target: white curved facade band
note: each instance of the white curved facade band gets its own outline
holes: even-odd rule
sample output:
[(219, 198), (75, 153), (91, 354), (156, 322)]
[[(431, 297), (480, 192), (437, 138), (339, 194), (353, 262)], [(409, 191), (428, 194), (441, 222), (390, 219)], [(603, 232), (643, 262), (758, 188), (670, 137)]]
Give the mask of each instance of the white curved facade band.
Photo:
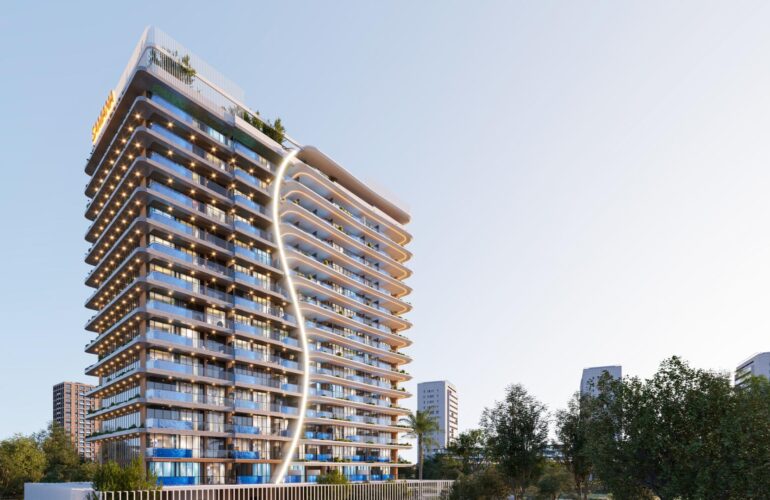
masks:
[(281, 163), (276, 173), (274, 183), (272, 197), (272, 215), (275, 237), (284, 274), (291, 301), (294, 306), (296, 319), (300, 335), (300, 340), (303, 354), (304, 364), (298, 419), (296, 425), (296, 431), (292, 437), (289, 447), (277, 473), (272, 481), (277, 484), (282, 483), (298, 446), (300, 437), (303, 431), (309, 393), (310, 373), (310, 355), (305, 326), (304, 316), (301, 310), (299, 300), (294, 285), (288, 263), (281, 230), (281, 217), (280, 210), (281, 194), (280, 190), (285, 172), (291, 162), (300, 151), (296, 150), (288, 154)]

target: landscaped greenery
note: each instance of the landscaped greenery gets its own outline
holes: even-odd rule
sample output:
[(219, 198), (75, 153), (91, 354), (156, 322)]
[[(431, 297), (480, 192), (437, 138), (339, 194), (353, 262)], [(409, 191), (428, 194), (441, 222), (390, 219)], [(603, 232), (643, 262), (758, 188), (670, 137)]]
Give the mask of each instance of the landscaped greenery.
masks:
[(285, 129), (280, 118), (276, 118), (274, 122), (266, 121), (261, 118), (258, 112), (255, 115), (243, 110), (240, 113), (240, 117), (279, 144), (283, 144), (285, 136)]
[(147, 475), (145, 467), (141, 459), (137, 458), (125, 467), (121, 467), (116, 463), (112, 461), (105, 462), (97, 467), (93, 479), (93, 489), (101, 492), (108, 491), (160, 490), (160, 487), (157, 483), (157, 477), (151, 473)]
[(94, 463), (81, 460), (68, 434), (60, 425), (51, 423), (47, 429), (28, 436), (18, 434), (0, 442), (0, 497), (20, 497), (23, 492), (24, 483), (41, 481), (52, 482), (87, 481), (92, 478), (96, 467)]
[(433, 440), (431, 434), (439, 430), (438, 422), (426, 411), (418, 411), (411, 414), (401, 422), (408, 427), (409, 431), (407, 435), (417, 439), (418, 467), (418, 479), (423, 479), (424, 453), (426, 448), (432, 444)]
[(192, 67), (189, 54), (180, 57), (177, 51), (170, 51), (170, 56), (165, 53), (168, 49), (158, 50), (153, 48), (150, 52), (150, 63), (159, 66), (174, 77), (189, 85), (192, 83), (196, 74), (196, 70)]
[(332, 469), (327, 473), (318, 477), (317, 484), (333, 484), (337, 485), (342, 484), (348, 484), (348, 478), (340, 470), (336, 469)]
[[(732, 499), (767, 498), (770, 490), (770, 381), (755, 378), (742, 388), (732, 387), (728, 374), (695, 369), (675, 356), (663, 362), (655, 375), (647, 380), (631, 377), (616, 381), (606, 376), (598, 381), (596, 396), (572, 396), (566, 408), (549, 415), (546, 408), (519, 385), (509, 386), (502, 401), (485, 410), (479, 429), (462, 433), (444, 452), (427, 458), (424, 466), (426, 479), (456, 479), (450, 499), (503, 499), (515, 493), (517, 498), (538, 499), (574, 498), (583, 500), (600, 494), (620, 500), (659, 499)], [(549, 417), (553, 417), (555, 442), (547, 443)]]

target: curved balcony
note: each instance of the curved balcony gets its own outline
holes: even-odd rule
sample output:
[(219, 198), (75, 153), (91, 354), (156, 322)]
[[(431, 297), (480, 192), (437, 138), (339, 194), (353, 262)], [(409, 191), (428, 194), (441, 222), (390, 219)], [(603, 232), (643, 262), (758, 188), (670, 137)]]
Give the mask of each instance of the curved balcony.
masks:
[[(355, 214), (341, 205), (333, 202), (314, 191), (308, 186), (291, 177), (286, 177), (284, 181), (284, 188), (282, 193), (286, 200), (296, 200), (296, 194), (313, 204), (318, 212), (317, 216), (323, 219), (328, 218), (340, 218), (346, 223), (346, 232), (351, 238), (356, 239), (367, 245), (367, 238), (375, 240), (372, 244), (382, 246), (382, 250), (371, 247), (381, 254), (399, 263), (403, 264), (411, 258), (411, 253), (401, 245), (392, 240), (380, 231), (377, 224), (366, 218)], [(352, 234), (347, 231), (356, 230), (359, 234)]]

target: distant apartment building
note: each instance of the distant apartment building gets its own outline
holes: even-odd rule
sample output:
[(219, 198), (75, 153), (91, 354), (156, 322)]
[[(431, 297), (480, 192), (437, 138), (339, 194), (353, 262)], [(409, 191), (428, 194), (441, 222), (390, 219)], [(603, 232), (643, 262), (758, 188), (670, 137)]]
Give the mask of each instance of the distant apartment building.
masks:
[(428, 454), (445, 449), (458, 435), (458, 396), (456, 387), (448, 381), (432, 381), (418, 384), (418, 411), (428, 412), (438, 422), (439, 430), (432, 435), (433, 443), (427, 448)]
[(744, 385), (750, 376), (762, 376), (770, 380), (770, 352), (763, 352), (756, 354), (739, 364), (735, 371), (734, 378), (735, 386), (740, 387)]
[(398, 479), (399, 452), (409, 447), (401, 442), (399, 420), (410, 413), (401, 403), (411, 395), (400, 385), (411, 377), (403, 368), (411, 359), (402, 350), (413, 342), (407, 337), (410, 287), (408, 214), (315, 147), (300, 144), (247, 105), (241, 89), (162, 31), (150, 27), (143, 35), (115, 89), (110, 94), (92, 130), (93, 149), (86, 165), (89, 229), (86, 261), (92, 268), (85, 281), (94, 291), (85, 305), (95, 313), (85, 327), (94, 335), (86, 349), (96, 360), (85, 372), (100, 379), (91, 393), (101, 401), (91, 418), (99, 422), (99, 433), (90, 439), (100, 443), (100, 459), (125, 463), (138, 456), (165, 486), (205, 484), (305, 483), (336, 470), (354, 482)]
[(74, 382), (63, 382), (53, 386), (53, 421), (61, 426), (70, 433), (78, 453), (86, 460), (97, 460), (95, 442), (89, 442), (86, 438), (94, 431), (94, 422), (86, 418), (88, 413), (93, 407), (93, 400), (86, 394), (95, 387), (91, 385)]
[(590, 395), (594, 396), (598, 394), (598, 382), (604, 373), (608, 373), (611, 378), (616, 379), (622, 378), (622, 367), (618, 365), (607, 366), (591, 367), (583, 369), (580, 387), (580, 395)]

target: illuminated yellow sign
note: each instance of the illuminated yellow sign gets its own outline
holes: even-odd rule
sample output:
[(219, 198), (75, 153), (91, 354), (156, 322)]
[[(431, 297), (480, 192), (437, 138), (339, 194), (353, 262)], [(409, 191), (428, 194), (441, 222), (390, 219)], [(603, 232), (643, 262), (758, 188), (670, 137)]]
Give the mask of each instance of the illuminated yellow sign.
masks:
[(109, 95), (97, 119), (92, 128), (92, 143), (95, 144), (98, 137), (107, 120), (116, 104), (116, 99), (114, 90), (109, 92)]

